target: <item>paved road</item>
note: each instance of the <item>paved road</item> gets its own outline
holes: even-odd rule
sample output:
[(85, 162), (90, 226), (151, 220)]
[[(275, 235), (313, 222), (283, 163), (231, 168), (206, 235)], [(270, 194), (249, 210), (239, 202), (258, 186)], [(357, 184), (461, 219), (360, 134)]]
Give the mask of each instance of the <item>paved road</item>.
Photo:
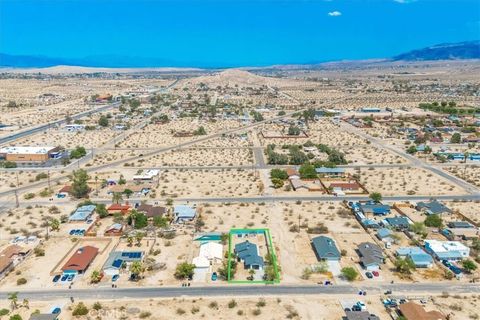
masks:
[[(73, 297), (77, 300), (80, 299), (100, 299), (141, 298), (172, 297), (193, 296), (248, 296), (271, 295), (275, 296), (282, 295), (312, 295), (354, 294), (361, 289), (365, 290), (370, 294), (382, 294), (387, 290), (392, 290), (392, 294), (401, 294), (405, 295), (414, 294), (440, 294), (446, 291), (453, 294), (480, 293), (480, 286), (477, 284), (459, 284), (443, 283), (387, 284), (368, 285), (359, 287), (350, 285), (342, 285), (326, 286), (316, 285), (229, 285), (190, 287), (152, 287), (130, 288), (119, 288), (113, 289), (109, 287), (104, 287), (92, 289), (76, 289), (22, 290), (18, 290), (20, 300), (26, 298), (30, 300), (53, 300), (63, 298)], [(6, 299), (8, 292), (0, 292), (0, 299)]]
[[(24, 131), (15, 133), (4, 137), (0, 138), (0, 144), (4, 144), (18, 139), (24, 137), (40, 132), (44, 131), (53, 126), (60, 125), (66, 122), (65, 118), (58, 120), (41, 125)], [(108, 110), (119, 106), (121, 102), (116, 102), (103, 106), (97, 108), (72, 115), (71, 118), (74, 120), (96, 113)]]

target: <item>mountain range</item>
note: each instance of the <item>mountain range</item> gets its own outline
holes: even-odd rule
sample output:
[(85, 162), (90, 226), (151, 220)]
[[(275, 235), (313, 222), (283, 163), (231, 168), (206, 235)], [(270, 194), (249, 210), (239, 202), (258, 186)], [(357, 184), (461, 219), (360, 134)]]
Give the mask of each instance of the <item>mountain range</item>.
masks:
[[(70, 66), (93, 67), (118, 68), (173, 67), (223, 67), (221, 66), (206, 66), (193, 63), (183, 63), (175, 61), (157, 58), (134, 57), (114, 55), (99, 55), (76, 59), (29, 55), (15, 55), (0, 53), (0, 67), (21, 68), (41, 68), (61, 65)], [(438, 60), (480, 59), (480, 40), (455, 43), (445, 43), (432, 46), (403, 53), (390, 58), (386, 58), (385, 61), (415, 61)]]

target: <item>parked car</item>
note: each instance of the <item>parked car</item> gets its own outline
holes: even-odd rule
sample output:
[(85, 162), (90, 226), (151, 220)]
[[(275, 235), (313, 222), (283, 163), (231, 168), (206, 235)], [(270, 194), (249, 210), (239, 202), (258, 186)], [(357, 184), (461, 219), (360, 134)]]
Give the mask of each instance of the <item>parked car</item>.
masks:
[(67, 280), (68, 276), (69, 275), (65, 274), (61, 277), (61, 281), (64, 282)]
[(373, 276), (378, 277), (379, 277), (379, 272), (377, 271), (372, 271)]
[(118, 280), (119, 279), (119, 275), (117, 274), (118, 275), (114, 275), (112, 278), (112, 282), (114, 282)]
[(367, 272), (364, 274), (368, 277), (366, 278), (372, 279), (373, 277), (372, 273), (371, 272)]
[(57, 282), (60, 280), (61, 276), (59, 275), (55, 275), (53, 278), (52, 282), (56, 283)]
[(54, 314), (59, 314), (61, 312), (61, 308), (59, 307), (55, 307), (52, 311), (51, 313)]
[(212, 281), (216, 281), (218, 277), (216, 272), (213, 272), (211, 278)]
[(74, 274), (69, 274), (71, 275), (68, 275), (67, 281), (71, 281), (69, 282), (73, 281), (73, 280), (75, 276)]

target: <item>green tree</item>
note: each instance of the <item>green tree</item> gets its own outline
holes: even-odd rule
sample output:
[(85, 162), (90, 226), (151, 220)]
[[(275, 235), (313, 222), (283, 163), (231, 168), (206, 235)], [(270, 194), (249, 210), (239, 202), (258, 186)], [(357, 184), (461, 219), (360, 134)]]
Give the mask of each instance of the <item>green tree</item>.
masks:
[(279, 188), (283, 187), (284, 183), (284, 180), (276, 178), (272, 178), (271, 180), (272, 184), (275, 189), (279, 189)]
[(135, 277), (139, 277), (145, 270), (145, 268), (143, 264), (139, 261), (135, 261), (130, 264), (129, 270)]
[(153, 219), (153, 223), (155, 227), (162, 228), (166, 228), (168, 225), (168, 219), (164, 217), (160, 216), (155, 216)]
[(460, 132), (459, 134), (458, 132), (453, 134), (450, 140), (450, 143), (453, 143), (457, 144), (461, 142), (461, 137)]
[(94, 270), (91, 275), (90, 279), (91, 283), (96, 283), (100, 282), (101, 278), (101, 274), (98, 270)]
[(100, 117), (98, 121), (98, 124), (103, 127), (107, 127), (109, 125), (109, 121), (107, 117), (104, 115), (100, 116)]
[(270, 173), (270, 176), (272, 179), (275, 178), (279, 179), (284, 180), (288, 179), (288, 175), (286, 171), (282, 169), (272, 169)]
[(358, 273), (355, 268), (351, 267), (345, 267), (341, 269), (341, 271), (342, 275), (349, 281), (353, 281), (358, 277)]
[(89, 178), (89, 177), (86, 171), (82, 169), (78, 169), (80, 170), (73, 171), (73, 177), (72, 190), (71, 192), (74, 197), (78, 198), (82, 198), (87, 196), (89, 192), (89, 188), (87, 183)]
[(432, 227), (441, 228), (443, 224), (443, 221), (439, 214), (432, 214), (427, 217), (424, 222), (425, 226), (430, 227)]
[(409, 149), (408, 147), (406, 151), (408, 154), (415, 154), (417, 151), (417, 149), (415, 145), (411, 145), (410, 147), (409, 145)]
[(382, 193), (376, 192), (372, 192), (371, 194), (370, 192), (369, 198), (373, 200), (373, 201), (379, 203), (377, 202), (381, 202), (382, 198), (383, 198), (381, 194)]
[(177, 265), (174, 275), (177, 279), (183, 279), (192, 277), (194, 273), (195, 265), (187, 262), (184, 262)]
[(100, 218), (106, 218), (108, 215), (108, 211), (105, 204), (96, 204), (96, 211)]
[(58, 231), (60, 227), (60, 222), (59, 220), (54, 218), (50, 222), (50, 227), (52, 231)]
[(410, 257), (405, 257), (407, 258), (399, 258), (395, 261), (395, 265), (396, 269), (399, 273), (406, 274), (411, 274), (414, 269), (415, 271), (415, 265), (413, 261)]
[(313, 165), (309, 164), (303, 164), (300, 168), (299, 170), (300, 176), (303, 179), (312, 179), (317, 178), (317, 174)]
[(86, 154), (87, 153), (85, 148), (80, 146), (78, 146), (70, 152), (70, 158), (73, 159), (78, 159), (84, 157)]
[(19, 314), (15, 314), (15, 315), (10, 316), (9, 320), (22, 320), (22, 318)]
[(130, 189), (125, 189), (123, 192), (123, 194), (125, 194), (128, 200), (130, 197), (133, 193), (134, 192)]
[(15, 310), (18, 306), (18, 292), (8, 293), (8, 300), (10, 300), (11, 308), (13, 310)]
[(119, 204), (122, 200), (123, 202), (123, 198), (122, 193), (118, 192), (114, 192), (112, 195), (112, 203), (114, 203)]
[(468, 259), (464, 259), (462, 262), (462, 265), (465, 270), (467, 270), (468, 273), (472, 273), (471, 272), (476, 270), (477, 269), (477, 265), (472, 260)]
[(83, 302), (81, 302), (77, 304), (72, 313), (73, 316), (83, 316), (88, 314), (88, 309)]
[(206, 135), (207, 133), (204, 127), (202, 126), (201, 126), (196, 130), (194, 131), (194, 135)]
[(288, 135), (295, 136), (296, 136), (300, 135), (301, 131), (299, 127), (297, 126), (290, 126), (288, 129)]
[(410, 227), (411, 231), (417, 234), (421, 235), (426, 233), (426, 229), (424, 223), (420, 222), (414, 222)]

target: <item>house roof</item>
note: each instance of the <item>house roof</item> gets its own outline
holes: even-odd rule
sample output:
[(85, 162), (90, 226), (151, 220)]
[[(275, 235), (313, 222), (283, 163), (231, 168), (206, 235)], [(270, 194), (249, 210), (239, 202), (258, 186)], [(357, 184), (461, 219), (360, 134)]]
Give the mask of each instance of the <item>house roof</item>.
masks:
[(388, 225), (395, 227), (407, 227), (410, 225), (408, 217), (400, 216), (399, 217), (395, 217), (385, 218), (383, 221)]
[(81, 271), (85, 270), (88, 266), (94, 259), (98, 253), (98, 248), (91, 246), (84, 246), (77, 250), (70, 258), (65, 264), (62, 268), (62, 271), (68, 270), (72, 270)]
[(470, 223), (466, 221), (451, 221), (453, 222), (449, 222), (448, 225), (451, 228), (474, 228), (475, 226)]
[(141, 204), (137, 209), (137, 211), (145, 213), (146, 216), (149, 217), (161, 216), (165, 214), (167, 210), (167, 208), (165, 207), (149, 205), (150, 204)]
[(141, 261), (144, 255), (145, 254), (141, 251), (115, 251), (110, 253), (108, 258), (105, 263), (103, 269), (112, 268), (116, 269), (120, 269), (124, 261), (125, 262)]
[(292, 176), (298, 176), (299, 174), (299, 173), (296, 169), (290, 168), (288, 168), (285, 170), (287, 174), (289, 177)]
[(94, 211), (96, 208), (96, 206), (94, 205), (86, 205), (76, 209), (76, 210), (69, 218), (70, 221), (82, 221), (86, 220), (89, 216), (91, 216)]
[(360, 185), (356, 182), (338, 182), (336, 183), (331, 183), (329, 187), (334, 188), (351, 189), (359, 189), (360, 187)]
[(177, 205), (175, 206), (174, 207), (174, 213), (177, 217), (182, 218), (194, 218), (196, 214), (196, 210), (193, 208), (189, 206), (185, 205)]
[(58, 193), (70, 193), (72, 188), (70, 185), (66, 185), (64, 186), (60, 189)]
[(316, 168), (315, 171), (320, 174), (325, 173), (336, 173), (334, 174), (340, 173), (344, 173), (345, 171), (345, 169), (344, 168), (340, 168), (336, 167), (335, 168), (323, 167), (318, 167), (320, 168)]
[(451, 212), (453, 211), (441, 203), (435, 200), (434, 201), (426, 202), (418, 202), (416, 208), (419, 210), (424, 210), (432, 214), (452, 213)]
[(126, 204), (119, 204), (115, 203), (111, 205), (110, 205), (107, 210), (112, 211), (126, 211), (130, 209), (131, 207), (130, 205)]
[(223, 245), (219, 243), (213, 242), (209, 242), (202, 244), (200, 247), (200, 251), (199, 256), (203, 256), (210, 260), (215, 259), (222, 259), (223, 257)]
[(192, 262), (196, 267), (201, 268), (209, 267), (210, 266), (210, 262), (209, 261), (206, 257), (202, 256), (198, 256), (193, 258)]
[(263, 258), (259, 256), (258, 255), (257, 245), (249, 242), (247, 239), (246, 241), (239, 243), (235, 245), (235, 252), (240, 259), (243, 260), (246, 265), (262, 265), (263, 267), (264, 261), (263, 263)]
[(443, 314), (438, 311), (431, 311), (427, 312), (422, 306), (412, 301), (402, 304), (400, 304), (399, 309), (402, 315), (408, 320), (445, 320), (447, 319)]
[(360, 206), (361, 210), (365, 213), (368, 213), (381, 214), (390, 212), (390, 207), (389, 205), (377, 204), (360, 204)]
[(16, 245), (10, 245), (0, 252), (0, 272), (4, 271), (7, 268), (13, 263), (12, 259), (14, 256), (24, 252), (23, 248), (15, 244)]
[(369, 242), (363, 242), (358, 246), (358, 250), (360, 254), (361, 258), (361, 262), (364, 266), (375, 265), (379, 265), (383, 263), (384, 259), (383, 253), (381, 248), (377, 245), (373, 243)]
[(105, 232), (119, 232), (123, 230), (123, 225), (119, 223), (115, 223), (111, 225), (111, 226), (107, 228)]
[(318, 258), (321, 259), (336, 258), (340, 259), (341, 254), (336, 245), (334, 240), (328, 237), (324, 236), (319, 236), (312, 239), (312, 245), (315, 251)]
[(377, 231), (378, 238), (379, 237), (381, 239), (385, 238), (391, 235), (392, 233), (393, 232), (389, 229), (385, 228), (382, 228)]

